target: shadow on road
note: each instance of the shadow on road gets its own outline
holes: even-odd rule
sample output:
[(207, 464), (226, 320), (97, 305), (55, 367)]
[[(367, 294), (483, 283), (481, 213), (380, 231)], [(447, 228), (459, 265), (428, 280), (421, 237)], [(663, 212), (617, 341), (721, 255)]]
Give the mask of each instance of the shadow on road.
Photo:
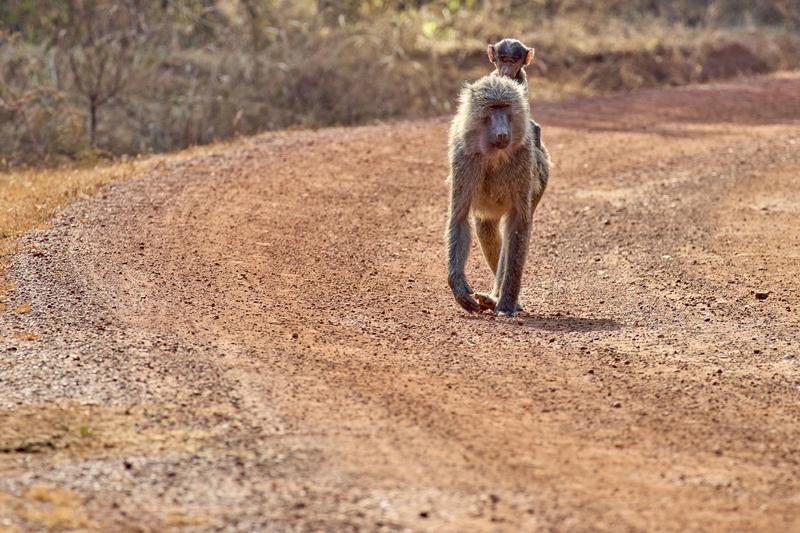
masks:
[(570, 316), (540, 316), (522, 313), (514, 318), (523, 326), (538, 329), (550, 331), (582, 332), (605, 331), (613, 331), (621, 329), (621, 324), (613, 319), (606, 319), (586, 318)]
[(613, 319), (591, 318), (586, 318), (570, 316), (538, 316), (523, 312), (512, 318), (497, 318), (489, 314), (470, 315), (464, 318), (471, 320), (496, 320), (505, 321), (523, 327), (548, 331), (577, 332), (612, 331), (620, 330), (623, 325)]

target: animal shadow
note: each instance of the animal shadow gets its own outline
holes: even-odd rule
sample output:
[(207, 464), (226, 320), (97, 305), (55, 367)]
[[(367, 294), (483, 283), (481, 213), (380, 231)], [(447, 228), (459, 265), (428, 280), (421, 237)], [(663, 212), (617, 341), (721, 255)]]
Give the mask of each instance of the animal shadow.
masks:
[(518, 326), (547, 331), (574, 332), (614, 331), (622, 329), (622, 324), (613, 319), (603, 318), (585, 318), (559, 314), (548, 316), (535, 315), (524, 311), (513, 317), (496, 319), (487, 313), (472, 316), (473, 319), (488, 318), (505, 321)]

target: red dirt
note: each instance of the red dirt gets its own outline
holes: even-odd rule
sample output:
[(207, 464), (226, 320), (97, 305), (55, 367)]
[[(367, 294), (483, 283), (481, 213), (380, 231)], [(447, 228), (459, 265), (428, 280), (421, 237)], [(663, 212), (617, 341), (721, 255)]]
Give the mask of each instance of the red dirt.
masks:
[[(526, 313), (511, 320), (467, 315), (455, 305), (445, 280), (442, 238), (446, 205), (446, 120), (264, 135), (166, 162), (147, 179), (113, 184), (100, 197), (67, 208), (47, 231), (31, 233), (12, 270), (18, 303), (30, 302), (30, 314), (4, 313), (2, 330), (38, 333), (40, 341), (7, 340), (0, 345), (0, 421), (26, 419), (0, 454), (0, 521), (1, 526), (37, 529), (36, 516), (25, 512), (27, 489), (36, 484), (72, 491), (86, 528), (337, 530), (790, 531), (800, 526), (800, 78), (790, 74), (758, 80), (550, 103), (534, 108), (556, 165), (538, 212), (521, 298)], [(476, 290), (489, 288), (491, 274), (473, 249), (468, 276)], [(54, 429), (72, 411), (88, 426), (76, 438), (69, 421)]]

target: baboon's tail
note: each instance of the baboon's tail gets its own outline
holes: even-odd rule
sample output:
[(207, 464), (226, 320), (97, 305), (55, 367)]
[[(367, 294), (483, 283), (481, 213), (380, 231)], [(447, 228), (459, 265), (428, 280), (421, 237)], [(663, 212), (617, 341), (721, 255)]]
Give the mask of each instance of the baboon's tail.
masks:
[(544, 144), (542, 144), (541, 148), (534, 148), (535, 164), (538, 175), (544, 189), (549, 179), (550, 168), (552, 167), (552, 161), (549, 152)]

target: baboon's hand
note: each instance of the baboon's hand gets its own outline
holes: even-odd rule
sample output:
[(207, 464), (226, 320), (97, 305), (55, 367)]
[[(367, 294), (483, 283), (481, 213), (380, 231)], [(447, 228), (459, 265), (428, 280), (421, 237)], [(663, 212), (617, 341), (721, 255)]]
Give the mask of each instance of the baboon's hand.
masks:
[(463, 276), (458, 276), (452, 275), (448, 277), (448, 283), (457, 302), (462, 308), (471, 313), (477, 313), (481, 311), (481, 307), (480, 306), (473, 296), (473, 291)]
[(456, 300), (462, 308), (471, 313), (478, 313), (482, 311), (482, 308), (474, 298), (471, 293), (467, 292), (454, 292), (454, 296)]

